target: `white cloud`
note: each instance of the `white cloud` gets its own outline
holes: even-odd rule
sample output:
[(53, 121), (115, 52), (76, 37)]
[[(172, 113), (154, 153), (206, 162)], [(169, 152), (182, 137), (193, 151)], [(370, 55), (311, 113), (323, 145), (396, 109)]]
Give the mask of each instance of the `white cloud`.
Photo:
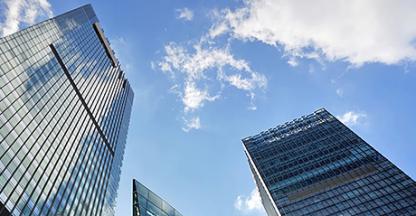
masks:
[(367, 114), (363, 113), (361, 113), (353, 111), (349, 111), (340, 116), (337, 116), (338, 119), (343, 123), (348, 126), (353, 126), (364, 122), (365, 118), (367, 118)]
[(258, 191), (257, 186), (251, 193), (248, 197), (246, 196), (239, 195), (236, 199), (234, 203), (234, 205), (235, 209), (242, 213), (246, 215), (248, 214), (257, 213), (256, 215), (266, 215), (264, 208), (262, 204), (260, 195)]
[(236, 87), (238, 89), (247, 91), (251, 91), (257, 88), (265, 88), (267, 84), (267, 80), (264, 75), (256, 73), (251, 73), (250, 78), (246, 78), (242, 77), (244, 75), (240, 74), (225, 75), (222, 73), (220, 73), (219, 78), (226, 81), (232, 86)]
[(298, 61), (295, 57), (290, 57), (288, 61), (287, 62), (290, 66), (294, 67), (298, 66), (299, 62)]
[[(234, 87), (235, 89), (247, 92), (252, 102), (254, 99), (256, 89), (265, 89), (267, 84), (267, 80), (265, 76), (251, 69), (249, 65), (245, 60), (235, 58), (231, 53), (228, 47), (212, 47), (210, 43), (201, 39), (201, 41), (195, 44), (189, 49), (175, 43), (168, 43), (165, 47), (165, 55), (162, 60), (158, 63), (159, 69), (169, 75), (175, 83), (175, 92), (180, 98), (184, 106), (184, 113), (197, 111), (207, 102), (213, 102), (221, 97), (222, 88), (229, 86)], [(255, 107), (252, 103), (250, 107)]]
[(178, 9), (177, 10), (177, 14), (178, 12), (177, 19), (181, 19), (187, 21), (191, 21), (193, 19), (194, 15), (193, 11), (185, 7), (186, 8)]
[(219, 24), (212, 26), (209, 30), (208, 35), (212, 38), (214, 38), (222, 34), (228, 30), (228, 26), (224, 23), (219, 23)]
[(334, 1), (318, 0), (314, 1), (304, 0), (247, 0), (241, 8), (234, 10), (226, 9), (216, 13), (223, 17), (210, 29), (210, 36), (215, 37), (228, 32), (232, 37), (244, 40), (256, 40), (274, 46), (281, 47), (289, 58), (289, 64), (294, 65), (291, 57), (314, 59), (320, 58), (330, 61), (338, 60), (345, 61), (355, 66), (359, 66), (365, 63), (376, 62), (388, 64), (395, 64), (405, 61), (416, 61), (416, 24), (414, 26), (416, 1), (408, 0), (368, 0)]
[(185, 83), (185, 86), (182, 101), (185, 107), (185, 112), (192, 111), (198, 109), (203, 106), (205, 100), (206, 101), (212, 101), (216, 100), (219, 96), (210, 96), (210, 95), (206, 89), (202, 90), (196, 87), (196, 83), (191, 81), (189, 81)]
[(3, 15), (1, 24), (0, 22), (0, 32), (3, 37), (11, 34), (17, 31), (24, 25), (34, 25), (38, 18), (45, 17), (52, 17), (53, 15), (50, 3), (46, 0), (6, 0), (2, 3), (4, 6), (4, 11), (0, 11)]
[(188, 119), (184, 118), (185, 125), (186, 126), (182, 128), (183, 131), (188, 132), (193, 129), (200, 129), (201, 127), (200, 118), (198, 117), (194, 117), (190, 119)]

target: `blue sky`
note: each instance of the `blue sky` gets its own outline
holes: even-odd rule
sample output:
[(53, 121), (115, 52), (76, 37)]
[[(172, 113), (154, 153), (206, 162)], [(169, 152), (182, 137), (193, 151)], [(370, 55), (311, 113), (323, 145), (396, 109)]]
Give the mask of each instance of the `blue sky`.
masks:
[[(339, 1), (272, 1), (260, 0), (240, 1), (164, 1), (160, 0), (144, 1), (125, 0), (121, 1), (98, 1), (19, 0), (23, 12), (32, 6), (36, 12), (33, 19), (17, 14), (10, 13), (10, 1), (2, 1), (2, 35), (52, 14), (56, 15), (87, 3), (92, 4), (110, 41), (125, 70), (135, 92), (135, 96), (116, 209), (117, 215), (131, 215), (131, 197), (132, 177), (137, 179), (169, 202), (185, 215), (198, 216), (234, 216), (241, 215), (256, 216), (265, 215), (259, 206), (258, 198), (253, 191), (255, 188), (240, 139), (324, 107), (339, 117), (364, 139), (414, 179), (416, 175), (414, 151), (416, 153), (416, 116), (414, 112), (416, 104), (416, 48), (415, 1), (359, 1), (346, 5)], [(18, 25), (6, 21), (12, 16), (20, 18)]]

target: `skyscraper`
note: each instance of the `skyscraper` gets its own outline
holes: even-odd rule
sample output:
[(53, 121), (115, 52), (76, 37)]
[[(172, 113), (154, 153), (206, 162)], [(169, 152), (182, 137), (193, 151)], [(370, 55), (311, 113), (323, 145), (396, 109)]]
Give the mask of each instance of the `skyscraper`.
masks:
[(257, 135), (243, 139), (246, 154), (262, 199), (263, 204), (269, 216), (286, 215), (407, 215), (416, 215), (416, 183), (408, 176), (323, 108), (309, 115), (299, 118), (263, 132)]
[(183, 216), (168, 203), (161, 198), (139, 182), (133, 178), (133, 216)]
[(87, 5), (45, 21), (0, 39), (0, 215), (113, 215), (132, 104), (133, 92), (107, 40), (104, 35), (91, 5)]

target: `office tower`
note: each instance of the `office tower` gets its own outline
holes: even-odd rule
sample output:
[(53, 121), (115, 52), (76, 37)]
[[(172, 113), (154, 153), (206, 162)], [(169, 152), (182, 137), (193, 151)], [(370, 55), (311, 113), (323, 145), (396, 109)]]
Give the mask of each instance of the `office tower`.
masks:
[(114, 215), (114, 208), (133, 98), (133, 93), (105, 36), (91, 5), (86, 5), (8, 36), (0, 39), (0, 198), (0, 215)]
[(183, 216), (168, 203), (161, 198), (156, 194), (143, 185), (139, 182), (133, 178), (133, 216)]
[(416, 183), (408, 176), (323, 108), (311, 114), (294, 120), (242, 140), (244, 145), (246, 154), (264, 206), (269, 216), (284, 215), (389, 215), (416, 215)]

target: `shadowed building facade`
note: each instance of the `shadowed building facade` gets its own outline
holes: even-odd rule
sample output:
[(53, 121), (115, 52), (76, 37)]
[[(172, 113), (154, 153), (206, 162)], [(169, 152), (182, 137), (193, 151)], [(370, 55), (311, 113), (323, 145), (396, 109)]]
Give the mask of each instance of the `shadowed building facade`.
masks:
[(179, 212), (168, 203), (161, 198), (156, 194), (143, 185), (139, 182), (133, 178), (133, 216), (183, 216)]
[(0, 39), (0, 215), (113, 215), (133, 98), (133, 92), (121, 69), (90, 5), (86, 5), (51, 19), (45, 21)]
[(294, 120), (242, 140), (248, 160), (261, 196), (262, 202), (269, 216), (286, 215), (407, 215), (416, 215), (416, 183), (408, 176), (323, 108), (311, 114)]

